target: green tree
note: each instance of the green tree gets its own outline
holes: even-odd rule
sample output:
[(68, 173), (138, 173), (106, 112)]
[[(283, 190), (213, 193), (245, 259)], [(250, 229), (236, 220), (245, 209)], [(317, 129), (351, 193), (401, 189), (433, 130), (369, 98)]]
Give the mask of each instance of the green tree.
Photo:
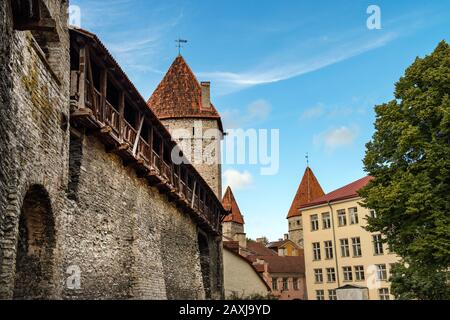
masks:
[(393, 269), (393, 294), (399, 298), (432, 299), (450, 299), (449, 288), (450, 252), (450, 62), (450, 46), (443, 40), (431, 55), (416, 59), (396, 85), (394, 100), (376, 107), (376, 131), (372, 139), (368, 144), (364, 161), (365, 169), (374, 178), (359, 194), (365, 199), (363, 205), (377, 211), (377, 217), (368, 219), (368, 231), (383, 233), (390, 249), (404, 260)]

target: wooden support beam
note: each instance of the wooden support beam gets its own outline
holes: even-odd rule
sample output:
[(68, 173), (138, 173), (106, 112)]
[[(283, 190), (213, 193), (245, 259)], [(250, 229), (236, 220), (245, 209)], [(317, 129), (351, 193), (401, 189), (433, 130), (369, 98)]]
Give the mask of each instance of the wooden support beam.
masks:
[(194, 208), (195, 196), (197, 184), (197, 181), (194, 181), (194, 187), (192, 192), (191, 207), (192, 208)]
[(79, 95), (78, 108), (81, 109), (85, 107), (85, 102), (86, 98), (85, 94), (86, 78), (86, 47), (84, 43), (80, 43), (79, 60)]
[(119, 139), (122, 143), (124, 140), (124, 118), (125, 100), (125, 94), (122, 90), (120, 93), (119, 102)]
[(154, 130), (153, 123), (150, 129), (150, 137), (149, 141), (150, 151), (150, 163), (153, 167), (153, 156), (154, 158), (153, 151), (153, 144), (154, 134)]
[(101, 71), (100, 80), (100, 85), (101, 103), (100, 110), (102, 110), (101, 119), (102, 123), (106, 121), (106, 105), (107, 87), (108, 77), (106, 69), (102, 69)]
[(132, 152), (134, 157), (138, 156), (137, 155), (137, 152), (140, 139), (140, 137), (142, 130), (145, 118), (141, 114), (141, 120), (139, 125), (139, 129), (138, 129), (135, 142), (133, 147), (133, 151)]

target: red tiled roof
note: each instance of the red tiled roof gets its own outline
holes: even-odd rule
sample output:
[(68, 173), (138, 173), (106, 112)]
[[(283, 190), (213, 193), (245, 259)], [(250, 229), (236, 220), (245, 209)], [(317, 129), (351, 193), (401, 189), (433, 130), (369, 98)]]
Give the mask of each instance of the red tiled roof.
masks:
[(289, 211), (287, 219), (293, 218), (301, 215), (300, 210), (299, 212), (300, 207), (309, 203), (317, 198), (324, 196), (324, 192), (312, 170), (308, 167), (305, 172), (302, 179)]
[(247, 251), (249, 251), (250, 255), (260, 256), (277, 255), (274, 251), (266, 247), (264, 244), (253, 241), (248, 241), (247, 244)]
[(234, 222), (243, 225), (245, 224), (244, 219), (242, 215), (235, 199), (232, 191), (230, 187), (228, 187), (222, 201), (222, 204), (226, 211), (231, 211), (231, 213), (227, 216), (226, 216), (223, 222)]
[(200, 84), (192, 71), (182, 56), (180, 55), (174, 61), (163, 79), (148, 101), (148, 105), (156, 114), (161, 119), (186, 118), (208, 118), (217, 119), (221, 130), (223, 131), (221, 119), (219, 114), (213, 105), (205, 106), (202, 105), (202, 89)]
[(301, 206), (302, 209), (326, 203), (354, 198), (359, 196), (357, 192), (368, 184), (374, 177), (368, 176), (347, 185), (334, 191), (316, 199), (310, 203), (305, 205)]
[[(300, 256), (284, 256), (282, 257), (277, 255), (261, 256), (249, 256), (246, 258), (253, 263), (257, 261), (258, 259), (263, 260), (268, 263), (268, 273), (300, 273), (305, 274), (305, 265), (304, 256), (302, 251)], [(259, 272), (265, 271), (261, 267), (257, 268), (257, 264), (256, 267)]]

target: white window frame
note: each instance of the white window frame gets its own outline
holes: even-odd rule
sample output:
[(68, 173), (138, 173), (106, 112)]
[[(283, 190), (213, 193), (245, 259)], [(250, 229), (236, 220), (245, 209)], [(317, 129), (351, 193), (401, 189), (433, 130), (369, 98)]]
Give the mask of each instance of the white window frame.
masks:
[(289, 291), (289, 278), (282, 278), (282, 290), (285, 291)]
[[(344, 258), (350, 257), (350, 244), (349, 239), (340, 239), (341, 253), (341, 257)], [(344, 253), (345, 251), (345, 255)], [(346, 243), (343, 243), (344, 242)]]
[(299, 278), (293, 278), (293, 287), (294, 291), (299, 291)]
[(335, 283), (336, 281), (336, 272), (335, 268), (328, 268), (326, 269), (327, 273), (327, 282), (330, 283)]
[(325, 294), (324, 290), (316, 290), (316, 300), (321, 301), (325, 300)]
[(391, 299), (390, 294), (389, 288), (381, 288), (378, 290), (379, 300), (386, 301), (390, 300)]
[(330, 301), (334, 301), (337, 300), (337, 296), (336, 289), (329, 289), (328, 291), (329, 299)]
[(323, 276), (323, 269), (314, 269), (314, 275), (315, 283), (318, 284), (322, 284), (324, 279)]
[(274, 291), (278, 291), (278, 278), (272, 278), (272, 290)]
[(326, 241), (324, 242), (325, 258), (328, 260), (330, 260), (334, 258), (333, 246), (333, 242), (331, 241)]
[(359, 224), (358, 208), (357, 207), (353, 207), (348, 209), (349, 215), (350, 225), (355, 225)]
[(386, 281), (388, 280), (388, 276), (387, 265), (385, 264), (378, 264), (377, 266), (376, 264), (377, 274), (377, 280), (380, 281)]
[(326, 230), (331, 229), (331, 214), (329, 213), (322, 213), (322, 226), (323, 230)]
[(342, 209), (337, 211), (338, 219), (338, 223), (339, 227), (343, 227), (347, 226), (347, 214), (345, 209)]
[(319, 242), (311, 244), (313, 245), (313, 257), (314, 261), (320, 261), (321, 259), (321, 249), (320, 242)]
[(317, 231), (318, 231), (320, 226), (319, 225), (319, 217), (316, 213), (316, 215), (312, 215), (310, 216), (311, 222), (311, 230), (312, 232)]
[(344, 282), (353, 282), (353, 270), (351, 266), (345, 266), (344, 268), (343, 266)]
[(365, 281), (365, 270), (364, 266), (360, 265), (356, 266), (354, 266), (355, 277), (355, 281)]
[(356, 237), (352, 238), (352, 243), (353, 257), (362, 257), (362, 251), (361, 238), (359, 237)]
[(384, 249), (383, 245), (382, 236), (381, 234), (377, 234), (372, 236), (374, 252), (374, 255), (384, 255)]

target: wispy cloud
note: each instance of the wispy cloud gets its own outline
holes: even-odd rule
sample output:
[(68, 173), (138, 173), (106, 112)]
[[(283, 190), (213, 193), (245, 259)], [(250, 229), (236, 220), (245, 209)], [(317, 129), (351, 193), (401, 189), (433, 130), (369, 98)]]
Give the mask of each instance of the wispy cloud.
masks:
[(315, 106), (308, 108), (303, 112), (301, 116), (301, 120), (309, 120), (313, 119), (318, 118), (325, 114), (325, 109), (323, 104), (321, 103), (320, 103)]
[(354, 96), (351, 100), (344, 103), (340, 103), (326, 104), (322, 102), (318, 102), (317, 104), (303, 110), (300, 116), (300, 121), (304, 122), (310, 120), (319, 118), (329, 120), (333, 120), (337, 118), (343, 119), (347, 118), (351, 116), (353, 117), (361, 115), (365, 115), (368, 111), (373, 109), (373, 107), (376, 103), (376, 98), (368, 96), (364, 97), (360, 97)]
[(318, 147), (324, 147), (327, 152), (331, 152), (341, 147), (349, 146), (353, 144), (358, 135), (359, 129), (356, 127), (340, 126), (342, 127), (334, 128), (330, 129), (324, 132), (319, 134), (314, 137), (314, 144)]
[(263, 99), (259, 99), (249, 104), (244, 110), (234, 109), (227, 109), (222, 112), (222, 117), (224, 124), (227, 129), (242, 128), (248, 126), (249, 124), (256, 125), (261, 123), (268, 119), (272, 110), (272, 106), (268, 101)]
[(225, 184), (225, 188), (230, 187), (234, 190), (238, 190), (246, 188), (252, 185), (253, 181), (253, 178), (251, 174), (247, 171), (241, 172), (237, 170), (231, 169), (224, 171)]
[(219, 85), (221, 94), (225, 94), (253, 86), (277, 82), (300, 76), (318, 70), (361, 54), (384, 46), (395, 39), (400, 35), (396, 32), (388, 32), (378, 36), (359, 36), (344, 40), (340, 42), (324, 40), (324, 38), (318, 39), (322, 44), (322, 51), (318, 53), (316, 52), (310, 57), (296, 58), (299, 56), (297, 50), (292, 50), (292, 54), (295, 58), (285, 59), (271, 59), (285, 62), (279, 62), (270, 66), (264, 65), (257, 67), (249, 71), (237, 72), (222, 71), (206, 72), (199, 73), (201, 77), (211, 79)]
[(150, 1), (133, 0), (101, 0), (95, 1), (75, 0), (71, 3), (77, 5), (81, 8), (81, 27), (97, 33), (110, 51), (124, 68), (130, 72), (164, 74), (157, 66), (163, 61), (162, 57), (165, 38), (169, 32), (181, 22), (184, 15), (182, 6), (174, 8), (168, 3), (151, 3), (153, 9), (144, 16), (139, 15), (139, 9), (144, 5), (148, 6)]

